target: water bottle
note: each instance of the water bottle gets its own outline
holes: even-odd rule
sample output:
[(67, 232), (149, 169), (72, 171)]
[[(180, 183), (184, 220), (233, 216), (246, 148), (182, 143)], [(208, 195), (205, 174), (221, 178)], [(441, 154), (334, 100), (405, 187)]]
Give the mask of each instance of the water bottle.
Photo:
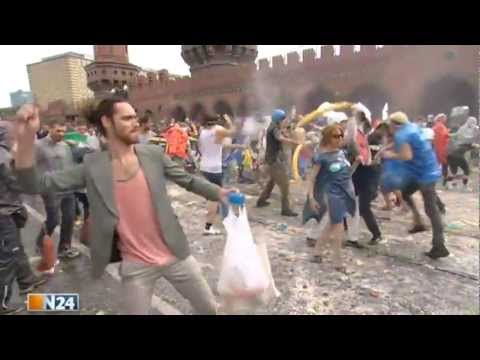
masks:
[(240, 215), (240, 209), (244, 207), (246, 202), (246, 199), (244, 194), (240, 192), (234, 192), (229, 194), (229, 198), (228, 198), (230, 206), (234, 213), (237, 217)]

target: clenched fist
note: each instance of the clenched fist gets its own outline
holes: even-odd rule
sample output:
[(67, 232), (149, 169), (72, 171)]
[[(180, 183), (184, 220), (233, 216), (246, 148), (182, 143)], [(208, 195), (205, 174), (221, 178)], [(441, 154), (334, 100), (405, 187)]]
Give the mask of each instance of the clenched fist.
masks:
[(25, 141), (30, 141), (35, 138), (37, 132), (40, 128), (39, 108), (35, 105), (30, 104), (26, 104), (21, 107), (17, 113), (15, 128), (16, 137), (18, 142), (21, 143)]

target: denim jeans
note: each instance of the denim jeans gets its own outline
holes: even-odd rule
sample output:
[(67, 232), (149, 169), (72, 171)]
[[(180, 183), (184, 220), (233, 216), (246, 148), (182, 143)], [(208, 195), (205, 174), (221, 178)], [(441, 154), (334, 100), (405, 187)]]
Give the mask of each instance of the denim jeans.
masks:
[[(45, 236), (45, 228), (47, 233), (50, 237), (58, 225), (61, 225), (60, 232), (60, 241), (58, 247), (58, 252), (65, 250), (70, 248), (72, 239), (75, 217), (75, 198), (74, 194), (44, 194), (42, 196), (44, 203), (46, 215), (46, 220), (36, 240), (37, 248), (41, 249), (43, 237)], [(61, 214), (61, 223), (60, 222), (60, 212)]]

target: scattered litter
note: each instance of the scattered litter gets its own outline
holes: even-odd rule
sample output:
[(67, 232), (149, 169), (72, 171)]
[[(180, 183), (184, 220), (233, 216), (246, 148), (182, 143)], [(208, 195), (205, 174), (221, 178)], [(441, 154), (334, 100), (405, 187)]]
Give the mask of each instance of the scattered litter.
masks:
[(288, 229), (288, 225), (284, 223), (280, 223), (282, 224), (276, 224), (274, 227), (275, 230), (278, 231), (286, 233)]
[(460, 222), (455, 222), (448, 224), (447, 227), (448, 230), (459, 230), (463, 228), (465, 226)]
[(97, 312), (96, 311), (95, 315), (103, 315), (107, 314), (103, 311), (101, 310)]
[(477, 227), (475, 226), (478, 226), (478, 223), (470, 222), (472, 221), (464, 220), (463, 219), (460, 221), (467, 225), (473, 226)]

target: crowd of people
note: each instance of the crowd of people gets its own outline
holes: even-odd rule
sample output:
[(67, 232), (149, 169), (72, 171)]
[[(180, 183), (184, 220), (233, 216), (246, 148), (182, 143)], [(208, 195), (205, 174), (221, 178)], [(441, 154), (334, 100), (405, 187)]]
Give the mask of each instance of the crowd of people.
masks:
[[(170, 181), (208, 200), (203, 235), (218, 235), (222, 232), (214, 226), (218, 216), (225, 217), (227, 212), (226, 201), (234, 183), (256, 183), (261, 191), (255, 206), (265, 208), (276, 184), (281, 192), (281, 216), (298, 217), (290, 198), (290, 189), (296, 168), (306, 183), (302, 223), (317, 222), (307, 236), (307, 246), (313, 248), (312, 262), (323, 262), (327, 243), (332, 243), (334, 270), (346, 272), (341, 251), (343, 245), (361, 248), (368, 246), (360, 242), (360, 219), (364, 220), (371, 237), (368, 247), (387, 242), (371, 204), (381, 192), (385, 200), (384, 210), (400, 209), (399, 214), (413, 213), (411, 234), (426, 231), (426, 226), (412, 195), (420, 192), (432, 230), (432, 249), (425, 254), (433, 259), (449, 256), (445, 243), (443, 216), (447, 210), (436, 191), (436, 184), (443, 177), (444, 187), (459, 178), (467, 188), (470, 170), (464, 154), (478, 148), (479, 132), (477, 120), (471, 117), (456, 133), (449, 132), (446, 114), (439, 114), (431, 125), (411, 122), (404, 112), (395, 112), (381, 121), (374, 120), (368, 108), (361, 104), (323, 104), (311, 114), (303, 116), (277, 109), (268, 117), (256, 116), (233, 120), (226, 114), (201, 114), (199, 122), (172, 119), (159, 130), (149, 116), (138, 117), (135, 109), (123, 98), (107, 98), (73, 124), (58, 119), (42, 124), (37, 106), (27, 104), (20, 109), (14, 121), (0, 121), (0, 287), (1, 313), (14, 312), (17, 308), (9, 304), (13, 282), (17, 281), (22, 295), (45, 283), (47, 275), (53, 275), (58, 259), (65, 261), (79, 257), (79, 251), (71, 245), (75, 224), (82, 226), (80, 240), (91, 249), (93, 276), (100, 277), (109, 263), (121, 261), (120, 274), (122, 279), (126, 312), (132, 314), (148, 314), (155, 281), (163, 276), (189, 301), (198, 314), (214, 314), (218, 311), (215, 298), (189, 248), (187, 239), (174, 212), (165, 187)], [(28, 215), (21, 199), (21, 193), (41, 195), (45, 209), (46, 219), (36, 240), (36, 251), (46, 260), (46, 242), (60, 224), (60, 240), (52, 261), (42, 261), (37, 269), (41, 276), (34, 275), (20, 239), (20, 229), (25, 226)], [(292, 164), (295, 152), (300, 149), (297, 164)]]

